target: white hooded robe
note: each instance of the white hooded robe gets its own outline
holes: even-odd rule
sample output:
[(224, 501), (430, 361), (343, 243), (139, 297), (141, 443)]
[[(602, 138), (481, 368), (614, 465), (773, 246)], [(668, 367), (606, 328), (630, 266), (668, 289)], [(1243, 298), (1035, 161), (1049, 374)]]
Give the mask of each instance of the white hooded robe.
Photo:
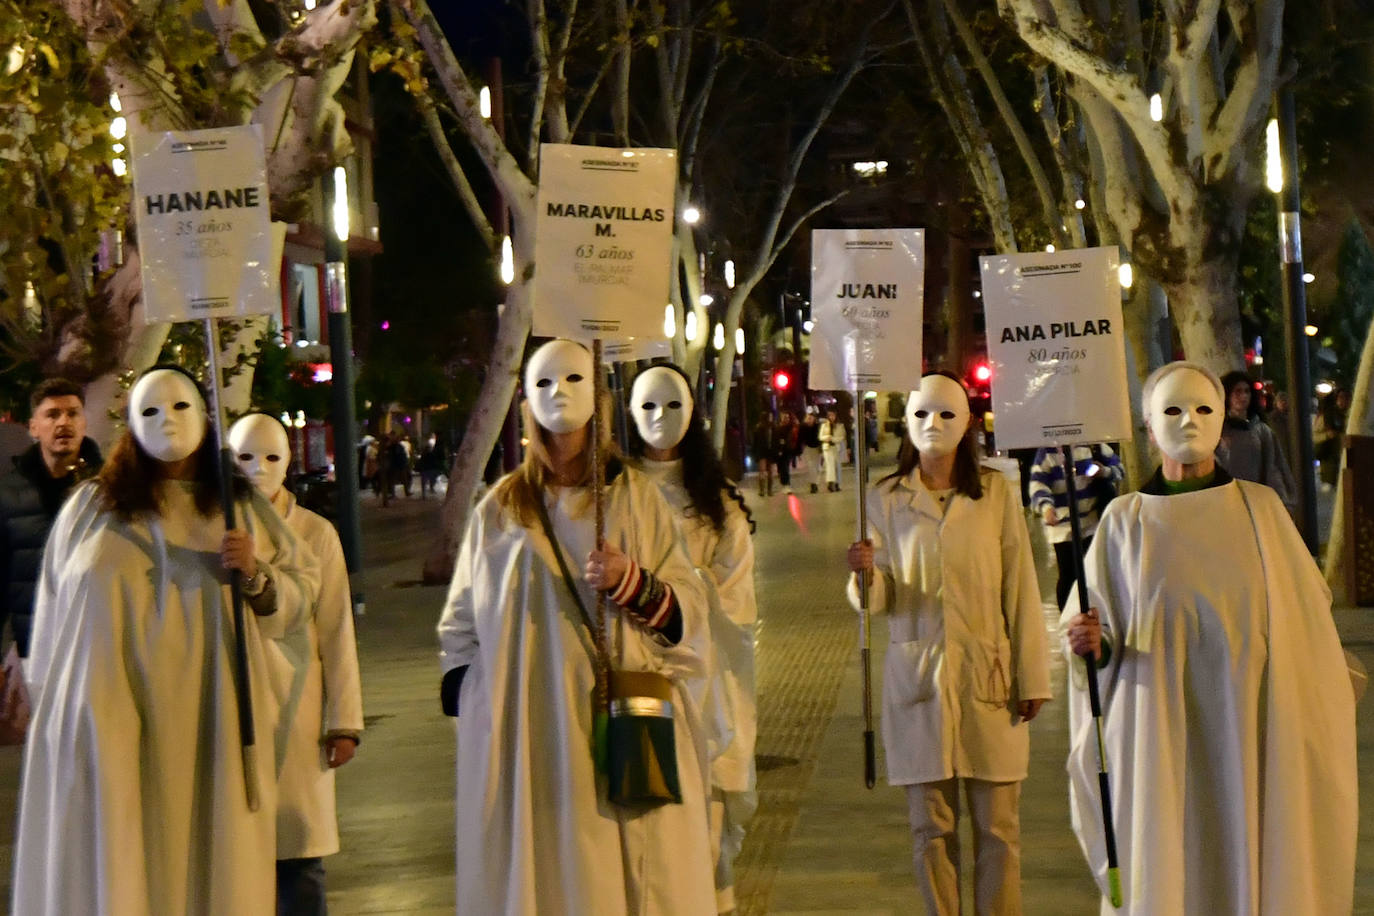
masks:
[[(1331, 595), (1278, 497), (1264, 485), (1234, 481), (1203, 490), (1173, 495), (1129, 494), (1112, 501), (1084, 562), (1091, 606), (1097, 607), (1110, 657), (1098, 675), (1125, 907), (1115, 911), (1106, 900), (1106, 860), (1099, 803), (1097, 745), (1081, 659), (1069, 656), (1071, 749), (1068, 761), (1074, 828), (1104, 895), (1102, 913), (1229, 916), (1350, 913), (1352, 907), (1357, 807), (1354, 702), (1341, 647), (1330, 612)], [(1071, 595), (1065, 620), (1077, 613), (1078, 599)]]
[[(706, 597), (674, 527), (671, 511), (654, 485), (628, 467), (606, 488), (606, 538), (675, 591), (682, 616), (682, 639), (675, 645), (629, 621), (608, 602), (608, 632), (617, 633), (616, 668), (661, 672), (672, 680), (677, 760), (683, 801), (635, 813), (609, 803), (605, 778), (594, 773), (592, 736), (594, 673), (587, 630), (541, 527), (523, 527), (489, 494), (476, 506), (459, 553), (439, 632), (443, 670), (468, 666), (459, 697), (457, 768), (457, 911), (462, 914), (573, 914), (669, 916), (715, 913), (715, 893), (708, 837), (705, 745), (695, 707), (684, 684), (704, 676), (709, 646)], [(545, 503), (569, 568), (589, 612), (595, 613), (595, 595), (580, 575), (594, 541), (591, 499), (585, 490), (552, 489)]]
[(267, 641), (268, 676), (281, 711), (276, 737), (277, 757), (280, 766), (277, 829), (277, 859), (322, 857), (340, 850), (335, 804), (335, 771), (329, 767), (322, 741), (331, 733), (360, 733), (363, 729), (361, 687), (348, 574), (338, 534), (330, 521), (298, 505), (294, 496), (283, 488), (273, 502), (291, 530), (318, 560), (321, 583), (319, 599), (306, 616), (303, 626), (282, 638)]
[(277, 587), (277, 612), (263, 618), (244, 607), (258, 749), (261, 809), (251, 813), (246, 800), (234, 676), (233, 618), (228, 578), (220, 562), (223, 516), (197, 514), (189, 484), (170, 480), (159, 484), (161, 514), (125, 522), (102, 508), (94, 481), (77, 488), (54, 522), (41, 567), (31, 651), (26, 671), (34, 709), (26, 746), (15, 862), (13, 912), (25, 916), (119, 916), (270, 913), (275, 909), (275, 770), (272, 745), (275, 711), (264, 675), (264, 636), (284, 634), (294, 627), (319, 590), (317, 568), (262, 495), (239, 501), (239, 524), (253, 534), (257, 557)]

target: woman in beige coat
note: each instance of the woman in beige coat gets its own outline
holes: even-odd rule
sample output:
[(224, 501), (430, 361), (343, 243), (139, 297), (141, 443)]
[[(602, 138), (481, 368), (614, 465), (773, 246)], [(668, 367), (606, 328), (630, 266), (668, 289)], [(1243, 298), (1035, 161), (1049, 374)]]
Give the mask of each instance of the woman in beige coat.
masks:
[[(1050, 694), (1047, 635), (1027, 533), (1017, 495), (1002, 476), (978, 465), (966, 391), (953, 376), (937, 373), (924, 376), (920, 390), (910, 392), (906, 412), (909, 440), (903, 443), (898, 469), (869, 492), (869, 539), (851, 545), (847, 558), (851, 572), (871, 575), (870, 608), (891, 615), (883, 685), (882, 728), (889, 784), (907, 786), (918, 885), (930, 914), (960, 913), (958, 817), (961, 782), (974, 825), (975, 911), (980, 914), (1020, 914), (1019, 790), (1028, 768), (1028, 725)], [(850, 595), (857, 605), (857, 576), (851, 576)]]

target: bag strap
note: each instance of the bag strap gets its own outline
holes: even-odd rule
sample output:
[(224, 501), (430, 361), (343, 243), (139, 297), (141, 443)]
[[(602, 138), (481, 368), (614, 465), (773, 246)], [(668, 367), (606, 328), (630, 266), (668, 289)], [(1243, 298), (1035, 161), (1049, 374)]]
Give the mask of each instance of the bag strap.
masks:
[(562, 547), (554, 531), (542, 492), (535, 501), (539, 518), (545, 535), (550, 544), (569, 593), (580, 612), (582, 620), (590, 635), (593, 648), (593, 664), (603, 671), (610, 671), (609, 654), (602, 644), (599, 631), (580, 593), (576, 588), (564, 556)]

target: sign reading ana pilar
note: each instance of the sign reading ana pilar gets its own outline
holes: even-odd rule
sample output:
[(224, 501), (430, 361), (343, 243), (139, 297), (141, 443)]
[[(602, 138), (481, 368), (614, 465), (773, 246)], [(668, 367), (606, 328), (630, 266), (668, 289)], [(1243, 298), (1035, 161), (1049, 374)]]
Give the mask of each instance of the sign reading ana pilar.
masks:
[(1118, 253), (1114, 246), (1089, 249), (986, 256), (980, 260), (989, 354), (993, 369), (992, 390), (997, 446), (1002, 449), (1124, 441), (1132, 437), (1123, 332)]

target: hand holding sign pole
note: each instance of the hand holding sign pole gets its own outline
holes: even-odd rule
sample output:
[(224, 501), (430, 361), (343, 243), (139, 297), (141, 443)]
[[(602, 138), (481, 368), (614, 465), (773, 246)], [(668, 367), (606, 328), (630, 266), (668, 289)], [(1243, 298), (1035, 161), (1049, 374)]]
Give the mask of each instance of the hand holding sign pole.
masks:
[[(1132, 429), (1128, 399), (1116, 248), (1098, 248), (1057, 252), (986, 256), (981, 262), (987, 334), (997, 382), (992, 392), (1000, 448), (1059, 446), (1063, 456), (1081, 614), (1089, 611), (1072, 445), (1131, 439)], [(1116, 845), (1096, 660), (1084, 657), (1087, 691), (1097, 741), (1098, 785), (1107, 868), (1107, 893), (1114, 907), (1121, 907), (1123, 900)]]
[[(861, 433), (866, 390), (918, 387), (921, 375), (924, 264), (923, 231), (918, 229), (885, 229), (881, 230), (814, 230), (812, 236), (812, 341), (809, 383), (813, 390), (849, 390), (853, 392), (857, 507), (857, 541), (868, 538), (866, 436)], [(868, 580), (862, 573), (858, 578), (860, 603), (859, 634), (864, 729), (864, 782), (869, 789), (876, 784), (876, 749), (872, 704), (871, 639)]]
[[(131, 137), (134, 146), (133, 173), (135, 221), (140, 241), (143, 304), (147, 323), (203, 320), (206, 345), (211, 417), (216, 443), (225, 443), (217, 318), (274, 313), (280, 306), (278, 279), (280, 259), (271, 228), (264, 148), (258, 125)], [(241, 577), (236, 569), (230, 576), (234, 635), (235, 683), (247, 804), (251, 811), (259, 809), (256, 744)], [(225, 446), (220, 453), (221, 505), (226, 531), (236, 526), (232, 486), (233, 456)]]

